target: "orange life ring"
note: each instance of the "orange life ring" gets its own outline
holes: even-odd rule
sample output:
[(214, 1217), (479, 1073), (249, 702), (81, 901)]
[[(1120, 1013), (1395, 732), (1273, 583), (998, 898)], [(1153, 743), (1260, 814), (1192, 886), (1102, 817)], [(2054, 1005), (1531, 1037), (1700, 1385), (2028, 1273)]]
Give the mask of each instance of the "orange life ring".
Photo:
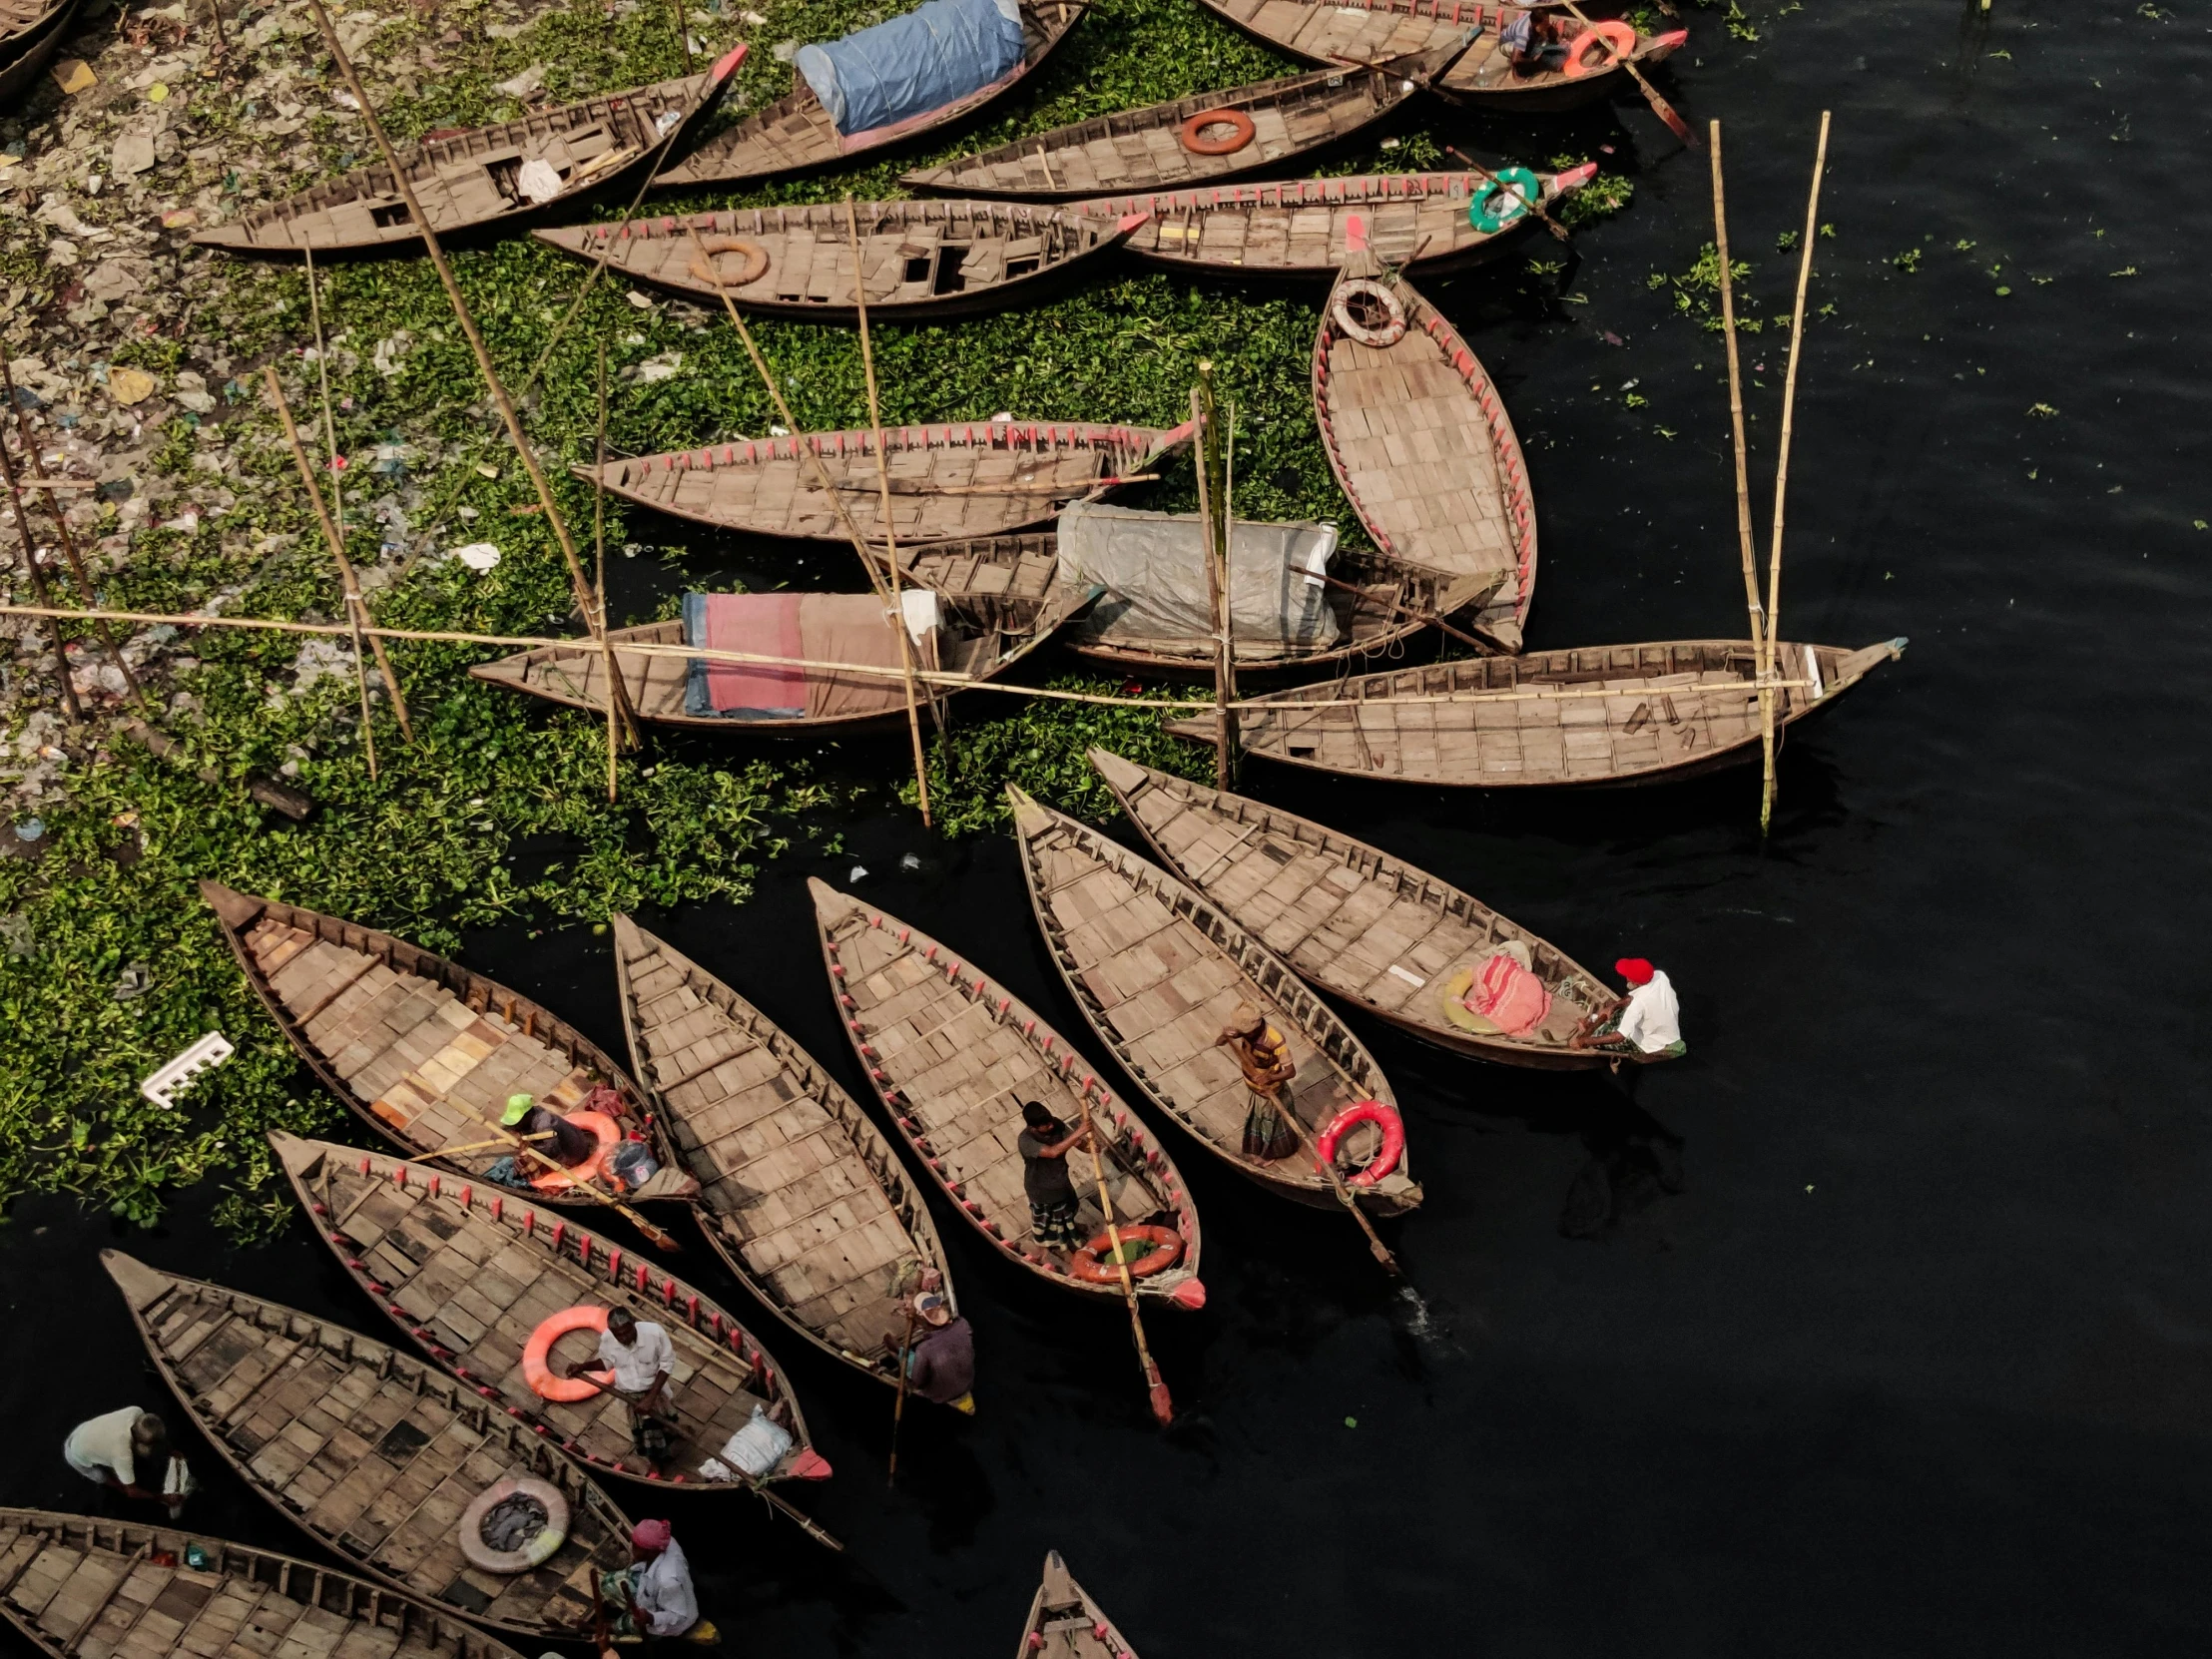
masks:
[(549, 1368), (551, 1347), (563, 1336), (576, 1331), (606, 1332), (610, 1310), (602, 1306), (576, 1305), (553, 1314), (536, 1326), (525, 1346), (522, 1357), (523, 1378), (530, 1388), (541, 1397), (558, 1402), (573, 1402), (591, 1398), (614, 1382), (611, 1373), (588, 1373), (578, 1378), (554, 1377)]
[[(1184, 1240), (1180, 1234), (1169, 1228), (1153, 1226), (1130, 1226), (1117, 1229), (1125, 1244), (1132, 1240), (1155, 1245), (1153, 1251), (1128, 1267), (1132, 1280), (1154, 1276), (1174, 1265), (1183, 1254)], [(1120, 1270), (1102, 1258), (1102, 1253), (1112, 1249), (1112, 1240), (1108, 1231), (1102, 1230), (1069, 1257), (1069, 1276), (1087, 1283), (1116, 1284), (1120, 1283)]]
[(1396, 1169), (1403, 1155), (1405, 1140), (1402, 1120), (1394, 1109), (1380, 1101), (1371, 1099), (1356, 1103), (1339, 1113), (1322, 1132), (1317, 1141), (1317, 1154), (1324, 1163), (1333, 1163), (1339, 1143), (1352, 1129), (1363, 1123), (1374, 1123), (1381, 1129), (1383, 1144), (1375, 1159), (1363, 1170), (1347, 1178), (1347, 1186), (1374, 1186)]
[(557, 1169), (538, 1166), (528, 1179), (531, 1189), (542, 1192), (558, 1192), (589, 1181), (598, 1176), (611, 1176), (606, 1167), (607, 1158), (623, 1140), (622, 1128), (609, 1114), (579, 1109), (565, 1115), (566, 1121), (592, 1129), (598, 1143), (591, 1156), (581, 1166)]
[[(732, 236), (715, 236), (702, 239), (703, 255), (695, 254), (688, 268), (688, 274), (702, 283), (721, 288), (744, 287), (759, 279), (768, 271), (771, 261), (767, 250), (756, 243)], [(743, 255), (745, 262), (742, 272), (733, 276), (724, 272), (720, 257), (727, 254)]]
[[(1636, 46), (1636, 34), (1630, 25), (1618, 19), (1609, 19), (1594, 23), (1567, 45), (1563, 74), (1570, 79), (1606, 71), (1633, 53)], [(1611, 47), (1593, 61), (1587, 55), (1591, 49), (1600, 46)]]
[[(1252, 143), (1256, 135), (1254, 119), (1244, 111), (1229, 109), (1212, 109), (1197, 113), (1183, 122), (1179, 130), (1179, 140), (1185, 150), (1195, 155), (1213, 157), (1233, 155)], [(1227, 138), (1204, 139), (1199, 136), (1208, 128), (1227, 124), (1232, 130)]]
[[(1363, 277), (1340, 281), (1331, 302), (1331, 312), (1337, 325), (1346, 335), (1370, 347), (1381, 349), (1393, 344), (1405, 334), (1409, 322), (1403, 304), (1391, 290), (1379, 281)], [(1379, 325), (1365, 320), (1354, 310), (1353, 300), (1362, 300), (1367, 308), (1380, 308), (1383, 319)]]
[[(458, 1522), (459, 1543), (468, 1562), (484, 1571), (510, 1575), (532, 1570), (553, 1557), (565, 1542), (572, 1515), (568, 1499), (557, 1487), (534, 1477), (509, 1476), (498, 1480), (465, 1508)], [(548, 1516), (545, 1527), (519, 1549), (503, 1551), (493, 1549), (482, 1539), (482, 1521), (492, 1508), (515, 1494), (529, 1497), (544, 1507)]]

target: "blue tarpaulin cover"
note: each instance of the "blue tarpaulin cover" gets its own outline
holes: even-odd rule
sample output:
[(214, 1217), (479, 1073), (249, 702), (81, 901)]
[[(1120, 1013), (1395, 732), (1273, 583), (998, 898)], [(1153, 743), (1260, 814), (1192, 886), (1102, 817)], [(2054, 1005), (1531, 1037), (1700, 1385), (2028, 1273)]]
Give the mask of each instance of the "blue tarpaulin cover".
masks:
[(804, 46), (794, 62), (841, 134), (846, 136), (893, 124), (939, 108), (999, 80), (1020, 62), (1023, 34), (1016, 0), (928, 0), (916, 10), (830, 43)]

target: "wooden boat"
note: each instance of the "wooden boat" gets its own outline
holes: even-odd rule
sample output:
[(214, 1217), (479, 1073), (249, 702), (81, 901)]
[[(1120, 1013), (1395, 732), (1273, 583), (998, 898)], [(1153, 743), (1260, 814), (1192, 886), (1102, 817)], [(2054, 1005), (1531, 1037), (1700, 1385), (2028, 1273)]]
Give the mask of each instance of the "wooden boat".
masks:
[[(1471, 659), (1266, 694), (1259, 700), (1308, 706), (1245, 710), (1239, 730), (1244, 751), (1313, 770), (1438, 786), (1493, 788), (1649, 783), (1695, 775), (1760, 754), (1761, 729), (1751, 641), (1703, 640), (1600, 647)], [(1777, 647), (1781, 672), (1810, 685), (1776, 693), (1778, 729), (1830, 704), (1880, 664), (1903, 655), (1903, 638), (1855, 650), (1787, 643)], [(1168, 722), (1167, 731), (1213, 742), (1214, 718)]]
[[(424, 1363), (333, 1323), (223, 1287), (166, 1273), (110, 1249), (100, 1259), (123, 1292), (152, 1360), (210, 1443), (251, 1487), (354, 1569), (443, 1611), (539, 1640), (574, 1639), (591, 1628), (597, 1574), (628, 1565), (631, 1521), (574, 1463), (555, 1454), (529, 1429)], [(550, 1483), (570, 1505), (565, 1542), (543, 1563), (512, 1574), (485, 1571), (464, 1557), (455, 1522), (490, 1486), (520, 1477)]]
[(980, 196), (1047, 201), (1105, 192), (1170, 190), (1243, 178), (1306, 161), (1363, 132), (1399, 109), (1455, 58), (1462, 46), (1456, 42), (1363, 70), (1333, 68), (1165, 102), (1065, 126), (901, 176), (907, 187), (953, 196)]
[(71, 26), (81, 0), (0, 0), (0, 111), (10, 110), (25, 95)]
[[(811, 708), (819, 687), (827, 712), (751, 717), (686, 712), (690, 665), (699, 659), (687, 651), (683, 622), (674, 620), (609, 631), (616, 663), (638, 718), (652, 723), (720, 732), (821, 733), (899, 723), (905, 719), (905, 687), (894, 642), (881, 653), (881, 673), (871, 676), (813, 669), (793, 670), (790, 681)], [(1023, 659), (1094, 596), (1088, 591), (1057, 589), (1035, 602), (941, 600), (939, 625), (931, 649), (916, 656), (919, 669), (966, 675), (971, 683), (987, 682)], [(571, 645), (536, 648), (469, 669), (472, 677), (569, 707), (605, 713), (606, 653), (585, 639)], [(947, 698), (962, 688), (920, 681), (917, 696)]]
[(943, 1249), (925, 1202), (879, 1129), (800, 1045), (733, 989), (625, 915), (614, 917), (615, 956), (625, 1026), (635, 1066), (671, 1127), (686, 1166), (702, 1185), (704, 1232), (731, 1272), (788, 1325), (827, 1353), (888, 1385), (896, 1385), (896, 1364), (881, 1351), (881, 1339), (904, 1340), (908, 1319), (904, 1297), (893, 1289), (915, 1268), (943, 1274), (942, 1294), (957, 1308)]
[(173, 1527), (23, 1508), (0, 1508), (0, 1613), (47, 1659), (195, 1659), (250, 1654), (289, 1659), (523, 1659), (514, 1648), (431, 1606), (336, 1569)]
[[(1017, 842), (1034, 911), (1065, 983), (1093, 1029), (1150, 1100), (1226, 1163), (1271, 1192), (1317, 1207), (1335, 1209), (1340, 1203), (1324, 1173), (1303, 1152), (1273, 1162), (1249, 1157), (1242, 1148), (1243, 1128), (1253, 1097), (1233, 1056), (1216, 1042), (1239, 1004), (1258, 1006), (1285, 1037), (1296, 1073), (1285, 1100), (1312, 1138), (1346, 1109), (1370, 1099), (1395, 1109), (1390, 1085), (1372, 1055), (1290, 967), (1207, 899), (1158, 866), (1008, 784)], [(1406, 1157), (1374, 1186), (1352, 1188), (1361, 1206), (1378, 1215), (1406, 1214), (1421, 1201)], [(1339, 1152), (1351, 1173), (1369, 1165), (1381, 1147), (1381, 1132), (1363, 1123), (1346, 1135)]]
[[(447, 137), (433, 138), (397, 151), (398, 162), (434, 232), (441, 236), (520, 221), (620, 182), (652, 159), (673, 131), (676, 142), (718, 103), (746, 49), (741, 45), (701, 74), (596, 98)], [(420, 240), (392, 172), (377, 162), (285, 200), (253, 209), (238, 220), (197, 233), (193, 242), (245, 252), (280, 254), (390, 248)]]
[[(1092, 215), (1151, 215), (1121, 245), (1127, 253), (1157, 265), (1250, 276), (1319, 279), (1334, 277), (1353, 248), (1355, 224), (1369, 245), (1394, 266), (1424, 271), (1465, 267), (1495, 255), (1528, 227), (1527, 215), (1497, 230), (1482, 230), (1472, 223), (1469, 204), (1486, 199), (1496, 188), (1472, 172), (1376, 175), (1110, 195), (1075, 204)], [(1544, 202), (1552, 202), (1596, 175), (1594, 163), (1553, 174), (1538, 174)]]
[[(1181, 1239), (1173, 1265), (1135, 1281), (1139, 1296), (1191, 1309), (1203, 1307), (1200, 1219), (1180, 1173), (1136, 1110), (1105, 1092), (1078, 1053), (1032, 1011), (961, 958), (900, 920), (811, 877), (809, 882), (833, 995), (860, 1062), (898, 1130), (969, 1224), (1005, 1257), (1047, 1281), (1103, 1300), (1123, 1297), (1118, 1276), (1109, 1271), (1079, 1278), (1068, 1253), (1035, 1243), (1016, 1143), (1024, 1101), (1037, 1100), (1072, 1127), (1088, 1107), (1104, 1141), (1107, 1185), (1118, 1227), (1157, 1227)], [(1086, 1236), (1103, 1229), (1091, 1153), (1081, 1147), (1066, 1154)]]
[[(1479, 27), (1480, 33), (1468, 49), (1434, 84), (1436, 90), (1464, 104), (1521, 112), (1570, 110), (1608, 96), (1626, 75), (1617, 64), (1573, 75), (1560, 68), (1517, 75), (1498, 49), (1499, 29), (1514, 12), (1548, 8), (1446, 0), (1201, 0), (1206, 6), (1243, 32), (1315, 64), (1366, 65), (1413, 51), (1429, 50)], [(1637, 34), (1625, 60), (1647, 71), (1687, 42), (1686, 29), (1654, 35)]]
[[(1189, 440), (1189, 423), (1169, 429), (1103, 424), (996, 421), (887, 429), (892, 531), (901, 544), (999, 534), (1048, 522), (1069, 499), (1100, 499), (1122, 479), (1147, 472), (1162, 456)], [(811, 445), (861, 535), (874, 542), (884, 535), (874, 431), (862, 429), (740, 441), (709, 448), (610, 461), (597, 472), (612, 495), (698, 522), (759, 535), (844, 541), (848, 535), (799, 445)], [(576, 474), (591, 482), (595, 468), (579, 464)]]
[(1340, 484), (1378, 547), (1387, 555), (1448, 577), (1492, 576), (1501, 579), (1470, 620), (1474, 630), (1509, 654), (1520, 647), (1535, 577), (1537, 541), (1534, 507), (1518, 437), (1494, 384), (1455, 328), (1402, 276), (1392, 276), (1372, 251), (1355, 246), (1323, 310), (1312, 363), (1314, 403), (1325, 449)]
[[(530, 1000), (443, 957), (386, 934), (305, 908), (247, 894), (205, 879), (201, 890), (256, 995), (326, 1089), (380, 1136), (440, 1169), (476, 1179), (507, 1152), (496, 1127), (509, 1096), (522, 1091), (563, 1114), (582, 1108), (596, 1088), (613, 1089), (615, 1104), (602, 1095), (596, 1107), (624, 1134), (644, 1136), (665, 1172), (674, 1168), (673, 1151), (633, 1081), (579, 1031)], [(524, 1196), (554, 1206), (598, 1206), (569, 1176), (541, 1170)], [(648, 1199), (686, 1196), (680, 1176), (657, 1179), (636, 1196)], [(599, 1191), (611, 1190), (603, 1173), (590, 1178)], [(442, 1156), (441, 1147), (473, 1148)]]
[(688, 156), (661, 173), (657, 189), (764, 179), (829, 167), (945, 128), (982, 110), (1036, 69), (1063, 41), (1087, 9), (1084, 0), (1019, 0), (1024, 43), (1022, 59), (1007, 75), (950, 103), (890, 125), (843, 135), (804, 80), (795, 74), (795, 90), (706, 139)]
[(1017, 1652), (1017, 1659), (1135, 1659), (1132, 1648), (1085, 1590), (1072, 1577), (1058, 1551), (1050, 1551), (1046, 1557), (1041, 1585), (1033, 1600)]
[[(442, 1368), (591, 1471), (655, 1485), (741, 1490), (757, 1485), (737, 1472), (701, 1472), (757, 1410), (788, 1401), (794, 1444), (762, 1480), (826, 1479), (830, 1467), (811, 1446), (804, 1415), (779, 1367), (747, 1329), (697, 1289), (563, 1217), (545, 1217), (528, 1199), (379, 1154), (272, 1131), (269, 1142), (304, 1207), (350, 1277)], [(608, 1393), (569, 1403), (541, 1397), (525, 1379), (525, 1352), (540, 1325), (569, 1309), (616, 1307), (666, 1329), (677, 1359), (669, 1394), (678, 1413), (669, 1460), (679, 1471), (667, 1481), (651, 1473), (634, 1451), (625, 1403)], [(586, 1332), (555, 1340), (547, 1363), (590, 1358), (594, 1351)]]
[[(1567, 1042), (1585, 1014), (1612, 1001), (1609, 988), (1551, 944), (1427, 872), (1315, 822), (1237, 795), (1180, 779), (1094, 747), (1088, 758), (1147, 841), (1180, 879), (1318, 987), (1423, 1039), (1457, 1053), (1543, 1070), (1593, 1069), (1620, 1057), (1647, 1061), (1665, 1057), (1569, 1047)], [(1546, 1017), (1524, 1036), (1510, 1036), (1468, 1009), (1445, 988), (1483, 959), (1514, 946), (1552, 998)]]
[[(972, 314), (1042, 297), (1143, 223), (1141, 214), (1102, 218), (1073, 209), (980, 201), (924, 202), (896, 200), (855, 204), (869, 315), (880, 320), (943, 318)], [(626, 276), (713, 300), (724, 290), (739, 308), (765, 314), (838, 321), (856, 320), (849, 229), (842, 204), (765, 208), (540, 230), (534, 235), (566, 252), (606, 264)]]

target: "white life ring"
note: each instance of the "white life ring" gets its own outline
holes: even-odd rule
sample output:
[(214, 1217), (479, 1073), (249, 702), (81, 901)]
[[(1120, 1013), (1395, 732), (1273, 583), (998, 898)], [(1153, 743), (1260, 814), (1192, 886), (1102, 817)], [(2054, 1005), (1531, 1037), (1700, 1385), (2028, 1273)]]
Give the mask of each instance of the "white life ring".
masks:
[[(550, 1559), (566, 1541), (571, 1515), (569, 1500), (555, 1485), (532, 1477), (505, 1477), (486, 1489), (464, 1510), (458, 1522), (459, 1540), (464, 1554), (472, 1565), (489, 1572), (510, 1575), (532, 1570)], [(533, 1499), (545, 1508), (548, 1520), (538, 1534), (519, 1550), (496, 1551), (484, 1542), (481, 1529), (484, 1518), (496, 1505), (517, 1494)]]
[[(1332, 300), (1332, 313), (1339, 328), (1348, 336), (1374, 349), (1392, 345), (1406, 333), (1408, 321), (1403, 304), (1391, 290), (1379, 281), (1363, 277), (1340, 281)], [(1351, 302), (1356, 298), (1382, 310), (1384, 320), (1379, 325), (1371, 325), (1356, 315)]]

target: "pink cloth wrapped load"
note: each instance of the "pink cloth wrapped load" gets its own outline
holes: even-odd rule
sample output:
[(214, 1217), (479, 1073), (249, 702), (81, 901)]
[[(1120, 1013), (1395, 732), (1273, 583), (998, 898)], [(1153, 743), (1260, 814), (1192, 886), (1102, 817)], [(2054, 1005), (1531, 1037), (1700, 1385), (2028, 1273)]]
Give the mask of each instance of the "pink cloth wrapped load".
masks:
[(1488, 1020), (1507, 1036), (1524, 1036), (1542, 1023), (1551, 1008), (1551, 995), (1539, 977), (1503, 950), (1485, 959), (1464, 1000), (1464, 1007)]

